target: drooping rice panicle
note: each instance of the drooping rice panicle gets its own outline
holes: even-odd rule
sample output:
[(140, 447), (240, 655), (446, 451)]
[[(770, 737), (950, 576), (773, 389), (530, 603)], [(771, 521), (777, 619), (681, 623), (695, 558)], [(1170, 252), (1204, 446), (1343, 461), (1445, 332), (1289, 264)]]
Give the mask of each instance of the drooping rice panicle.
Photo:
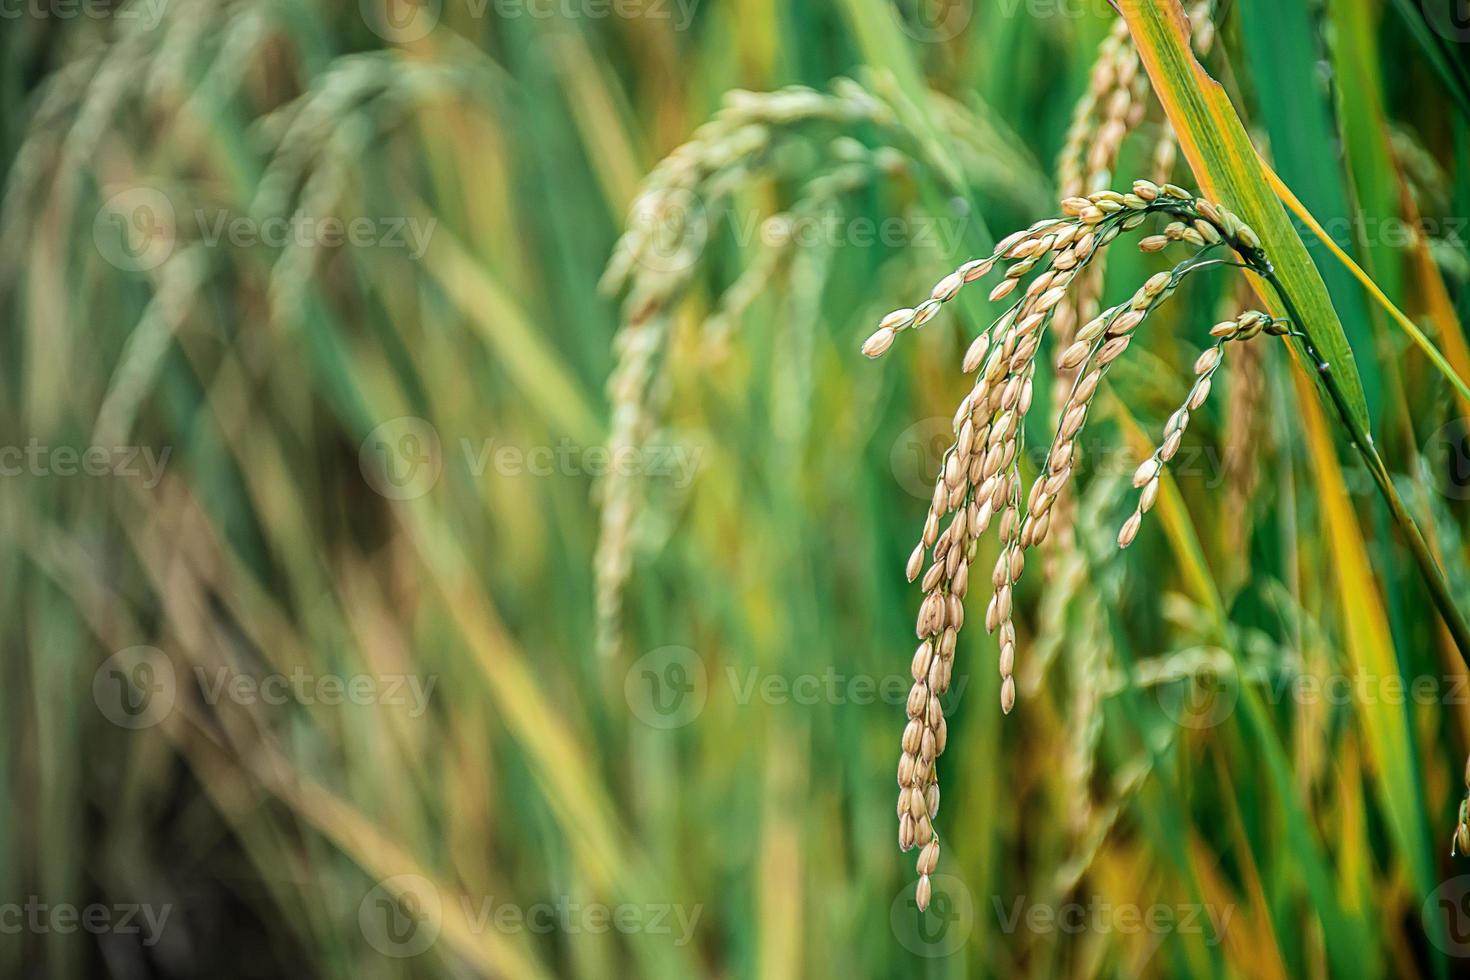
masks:
[[(830, 141), (831, 167), (805, 182), (793, 207), (769, 217), (761, 230), (774, 233), (769, 262), (757, 262), (720, 301), (717, 311), (705, 320), (711, 345), (719, 345), (743, 310), (775, 274), (787, 274), (793, 265), (773, 260), (801, 244), (780, 238), (780, 225), (798, 223), (811, 208), (883, 178), (907, 179), (922, 173), (943, 183), (947, 173), (929, 138), (913, 126), (900, 87), (879, 74), (861, 81), (839, 77), (826, 93), (800, 85), (768, 93), (729, 92), (721, 109), (651, 172), (630, 207), (626, 230), (617, 242), (599, 285), (605, 293), (624, 295), (622, 322), (615, 345), (616, 364), (607, 387), (612, 419), (607, 443), (611, 453), (636, 451), (658, 422), (652, 394), (662, 373), (671, 311), (699, 269), (701, 252), (715, 223), (738, 193), (772, 175), (778, 150), (814, 127), (869, 129), (881, 145), (871, 147), (844, 135)], [(595, 488), (602, 520), (594, 563), (598, 649), (606, 659), (620, 647), (622, 633), (622, 593), (633, 567), (632, 529), (644, 503), (640, 476), (612, 471)], [(1034, 197), (995, 161), (1014, 159), (1018, 151), (1008, 143), (998, 151), (997, 134), (978, 125), (962, 106), (935, 94), (932, 106), (959, 159), (967, 182)], [(892, 334), (875, 335), (868, 350), (876, 357), (892, 341)], [(938, 308), (936, 303), (921, 314), (926, 320)]]
[[(977, 378), (953, 416), (954, 441), (944, 456), (921, 537), (905, 565), (909, 580), (919, 579), (924, 594), (915, 627), (921, 643), (911, 663), (914, 678), (898, 771), (900, 848), (923, 847), (918, 863), (920, 905), (926, 904), (940, 845), (934, 823), (938, 805), (937, 759), (945, 747), (947, 733), (940, 698), (950, 685), (957, 635), (964, 621), (963, 603), (979, 538), (996, 522), (999, 545), (985, 618), (986, 631), (998, 634), (1001, 709), (1008, 714), (1016, 703), (1016, 588), (1025, 566), (1025, 550), (1044, 543), (1057, 520), (1054, 508), (1081, 463), (1079, 437), (1109, 367), (1126, 353), (1139, 326), (1193, 273), (1216, 265), (1266, 267), (1255, 234), (1226, 209), (1173, 185), (1140, 180), (1126, 193), (1104, 190), (1063, 200), (1061, 215), (1006, 237), (986, 256), (967, 261), (939, 281), (924, 302), (889, 313), (863, 345), (865, 355), (876, 358), (890, 349), (899, 333), (929, 323), (960, 291), (1004, 265), (1006, 270), (987, 295), (994, 303), (1020, 296), (970, 342), (960, 367)], [(1123, 233), (1134, 231), (1154, 215), (1171, 219), (1163, 231), (1139, 242), (1146, 253), (1177, 242), (1193, 246), (1197, 254), (1148, 278), (1129, 299), (1092, 317), (1056, 354), (1054, 383), (1064, 389), (1056, 430), (1040, 472), (1024, 497), (1019, 460), (1025, 421), (1031, 405), (1037, 357), (1045, 335), (1087, 269)], [(1281, 324), (1253, 311), (1215, 328), (1216, 343), (1196, 363), (1196, 380), (1185, 408), (1191, 412), (1204, 401), (1226, 342), (1248, 340), (1265, 329), (1282, 333)], [(1127, 544), (1157, 492), (1157, 470), (1177, 451), (1186, 417), (1177, 415), (1143, 483), (1145, 497), (1119, 542)], [(1205, 257), (1222, 246), (1234, 251), (1236, 259)]]
[(1165, 427), (1162, 442), (1152, 455), (1139, 465), (1133, 476), (1133, 486), (1140, 491), (1134, 514), (1127, 519), (1118, 535), (1118, 546), (1125, 549), (1134, 540), (1144, 516), (1152, 507), (1157, 499), (1162, 471), (1177, 453), (1191, 420), (1191, 413), (1198, 411), (1207, 399), (1212, 387), (1213, 377), (1223, 363), (1225, 345), (1230, 341), (1247, 341), (1275, 323), (1270, 315), (1250, 309), (1232, 319), (1216, 324), (1210, 332), (1217, 341), (1201, 353), (1193, 366), (1195, 380), (1183, 405), (1172, 414)]
[[(1066, 197), (1075, 197), (1108, 187), (1125, 138), (1143, 122), (1149, 103), (1149, 87), (1125, 23), (1119, 21), (1099, 46), (1086, 93), (1079, 99), (1058, 166), (1060, 192)], [(1101, 304), (1105, 267), (1102, 255), (1081, 272), (1075, 289), (1058, 310), (1053, 327), (1060, 349), (1071, 343), (1076, 326), (1094, 319)], [(1057, 514), (1057, 533), (1047, 536), (1050, 545), (1046, 570), (1049, 579), (1058, 554), (1071, 550), (1072, 500), (1064, 489), (1053, 506)], [(1157, 183), (1169, 181), (1177, 154), (1177, 139), (1167, 118), (1160, 119), (1160, 133), (1152, 152), (1152, 172)], [(1188, 11), (1195, 51), (1204, 56), (1212, 46), (1214, 31), (1207, 2), (1196, 3)], [(1067, 408), (1064, 401), (1078, 368), (1059, 367), (1053, 389), (1053, 410), (1059, 422)]]

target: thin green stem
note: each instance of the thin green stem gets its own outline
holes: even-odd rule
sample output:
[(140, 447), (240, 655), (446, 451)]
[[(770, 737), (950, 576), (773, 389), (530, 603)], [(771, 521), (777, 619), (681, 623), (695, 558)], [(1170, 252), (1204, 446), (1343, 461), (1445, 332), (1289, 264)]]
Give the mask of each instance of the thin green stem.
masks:
[(1306, 326), (1290, 296), (1272, 270), (1257, 268), (1257, 272), (1271, 284), (1285, 307), (1288, 315), (1301, 332), (1297, 335), (1311, 359), (1339, 417), (1350, 433), (1353, 445), (1358, 450), (1408, 544), (1431, 596), (1463, 659), (1470, 667), (1470, 627), (1452, 597), (1442, 571), (1435, 560), (1419, 527), (1406, 508), (1372, 439), (1349, 409), (1344, 395), (1328, 362), (1323, 359), (1306, 332)]

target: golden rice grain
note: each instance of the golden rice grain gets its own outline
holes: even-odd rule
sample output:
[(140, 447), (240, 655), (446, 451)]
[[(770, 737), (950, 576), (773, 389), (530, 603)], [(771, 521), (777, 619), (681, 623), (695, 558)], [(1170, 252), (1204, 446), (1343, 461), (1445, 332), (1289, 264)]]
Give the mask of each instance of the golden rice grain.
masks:
[[(1121, 233), (1139, 228), (1154, 214), (1170, 219), (1164, 234), (1145, 237), (1153, 251), (1177, 241), (1202, 247), (1217, 240), (1247, 255), (1248, 229), (1225, 208), (1195, 198), (1176, 186), (1139, 180), (1128, 194), (1106, 191), (1072, 195), (1062, 202), (1063, 216), (1004, 237), (988, 258), (968, 261), (941, 279), (923, 304), (888, 315), (869, 344), (887, 350), (894, 324), (926, 321), (963, 288), (1001, 260), (1011, 263), (989, 297), (1000, 302), (1019, 290), (1019, 297), (969, 344), (960, 367), (979, 376), (954, 413), (955, 438), (942, 462), (921, 537), (905, 567), (910, 582), (918, 577), (927, 555), (932, 559), (919, 584), (924, 594), (914, 624), (921, 643), (910, 664), (913, 678), (898, 770), (901, 847), (923, 846), (918, 865), (923, 889), (937, 862), (937, 761), (948, 736), (940, 697), (949, 687), (977, 541), (995, 522), (1000, 549), (990, 572), (991, 595), (985, 607), (984, 626), (997, 637), (1001, 709), (1007, 714), (1015, 708), (1016, 587), (1026, 567), (1025, 551), (1044, 542), (1054, 526), (1066, 528), (1070, 517), (1059, 507), (1081, 461), (1077, 441), (1104, 376), (1151, 314), (1198, 265), (1190, 260), (1148, 277), (1126, 302), (1092, 315), (1056, 355), (1058, 422), (1042, 471), (1024, 493), (1018, 463), (1042, 337), (1073, 310), (1073, 291), (1085, 288), (1088, 269)], [(1214, 374), (1223, 362), (1222, 344), (1245, 340), (1274, 327), (1269, 317), (1249, 311), (1211, 331), (1215, 341), (1194, 362), (1195, 382), (1183, 406), (1170, 417), (1161, 446), (1133, 475), (1139, 503), (1116, 537), (1120, 548), (1131, 544), (1160, 493), (1162, 468), (1178, 451), (1192, 413), (1207, 399)]]

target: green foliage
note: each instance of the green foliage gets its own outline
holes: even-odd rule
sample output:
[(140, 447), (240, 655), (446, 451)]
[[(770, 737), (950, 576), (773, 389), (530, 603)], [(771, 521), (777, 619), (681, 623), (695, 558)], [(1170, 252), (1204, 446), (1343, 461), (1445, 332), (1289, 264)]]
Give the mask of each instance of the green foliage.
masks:
[[(847, 3), (426, 4), (406, 8), (283, 0), (136, 0), (104, 17), (25, 14), (1, 31), (0, 378), (0, 621), (7, 627), (0, 902), (170, 910), (157, 935), (27, 925), (0, 938), (0, 973), (57, 976), (1146, 976), (1455, 975), (1470, 871), (1448, 848), (1464, 793), (1466, 675), (1395, 528), (1286, 347), (1273, 343), (1251, 369), (1226, 363), (1136, 544), (1116, 551), (1128, 473), (1154, 447), (1216, 319), (1243, 308), (1235, 269), (1201, 271), (1159, 310), (1109, 379), (1084, 445), (1075, 552), (1035, 557), (1017, 599), (1019, 708), (1000, 718), (994, 641), (975, 627), (960, 639), (944, 773), (942, 895), (924, 919), (912, 908), (912, 861), (896, 850), (893, 777), (918, 597), (901, 576), (964, 382), (957, 366), (971, 334), (1001, 310), (967, 293), (875, 365), (858, 352), (879, 318), (1000, 237), (1054, 211), (1053, 165), (1112, 12), (1108, 5)], [(1206, 67), (1250, 135), (1321, 221), (1362, 216), (1340, 243), (1464, 376), (1464, 96), (1453, 44), (1408, 4), (1329, 2), (1279, 23), (1270, 4), (1227, 4)], [(1373, 433), (1459, 599), (1467, 594), (1468, 421), (1445, 375), (1323, 250), (1298, 246), (1293, 272), (1331, 323), (1334, 361), (1361, 368)], [(738, 153), (646, 231), (658, 243), (613, 292), (598, 286), (645, 183), (728, 95), (806, 87)], [(615, 645), (599, 653), (599, 547), (613, 518), (626, 521)], [(1118, 190), (1145, 171), (1165, 116), (1153, 103), (1117, 165)], [(802, 91), (874, 98), (874, 111), (807, 119)], [(1137, 254), (1109, 265), (1109, 302), (1169, 262)], [(630, 396), (614, 372), (650, 343)]]

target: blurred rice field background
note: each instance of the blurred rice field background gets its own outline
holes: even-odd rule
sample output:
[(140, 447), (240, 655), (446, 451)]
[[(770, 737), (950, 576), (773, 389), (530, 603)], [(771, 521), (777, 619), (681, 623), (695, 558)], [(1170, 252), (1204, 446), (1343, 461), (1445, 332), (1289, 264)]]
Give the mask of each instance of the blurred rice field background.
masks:
[[(1208, 325), (1249, 302), (1235, 274), (1193, 278), (1112, 374), (1084, 445), (1074, 553), (1018, 590), (1019, 707), (1001, 717), (994, 640), (975, 628), (961, 637), (943, 759), (945, 856), (929, 912), (914, 908), (912, 861), (895, 847), (894, 774), (919, 594), (902, 579), (965, 382), (957, 365), (985, 304), (943, 315), (874, 364), (858, 352), (877, 320), (1007, 233), (1056, 211), (1059, 153), (1114, 12), (1104, 0), (337, 0), (33, 0), (0, 8), (0, 375), (0, 615), (6, 640), (0, 825), (0, 974), (27, 977), (461, 977), (1460, 976), (1470, 949), (1470, 858), (1451, 856), (1470, 737), (1470, 680), (1378, 495), (1281, 344), (1233, 362), (1189, 431), (1158, 514), (1126, 553), (1114, 547), (1132, 471), (1181, 399)], [(1203, 59), (1284, 181), (1463, 376), (1470, 375), (1470, 86), (1464, 22), (1438, 0), (1225, 0)], [(1329, 251), (1304, 232), (1357, 356), (1378, 444), (1464, 608), (1470, 608), (1470, 407)], [(603, 278), (645, 179), (697, 130), (707, 153), (739, 159), (641, 232), (669, 246)], [(1165, 119), (1152, 97), (1121, 150), (1113, 187), (1150, 174)], [(1161, 262), (1138, 253), (1111, 261), (1106, 296), (1123, 298)], [(700, 129), (725, 104), (759, 131)]]

